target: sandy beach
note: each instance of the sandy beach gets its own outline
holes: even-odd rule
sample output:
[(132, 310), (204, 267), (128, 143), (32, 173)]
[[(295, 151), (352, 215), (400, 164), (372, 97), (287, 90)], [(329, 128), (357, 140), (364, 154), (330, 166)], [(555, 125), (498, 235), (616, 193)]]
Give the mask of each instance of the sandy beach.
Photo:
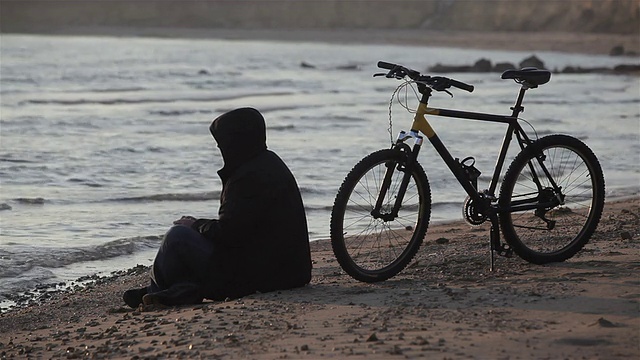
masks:
[(122, 292), (128, 288), (146, 284), (148, 269), (142, 266), (94, 281), (84, 288), (54, 293), (49, 300), (0, 315), (0, 358), (130, 358), (134, 359), (189, 358), (316, 359), (320, 358), (387, 359), (391, 358), (486, 359), (636, 359), (640, 356), (639, 279), (640, 197), (607, 202), (602, 220), (595, 235), (583, 250), (567, 262), (542, 266), (529, 264), (518, 258), (498, 258), (495, 272), (489, 272), (488, 228), (484, 226), (472, 228), (462, 222), (432, 225), (416, 258), (400, 275), (376, 285), (357, 282), (344, 273), (336, 262), (328, 240), (312, 242), (313, 276), (311, 284), (300, 289), (253, 295), (236, 300), (173, 308), (127, 308), (121, 299)]

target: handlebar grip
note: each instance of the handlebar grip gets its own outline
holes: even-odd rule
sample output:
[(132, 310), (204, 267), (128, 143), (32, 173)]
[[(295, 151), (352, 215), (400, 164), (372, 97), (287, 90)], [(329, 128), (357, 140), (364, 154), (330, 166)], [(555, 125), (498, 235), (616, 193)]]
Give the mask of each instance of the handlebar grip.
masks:
[(450, 79), (450, 85), (457, 88), (468, 91), (469, 92), (473, 92), (474, 88), (474, 86), (456, 80)]
[(379, 61), (377, 64), (377, 65), (379, 68), (391, 70), (397, 67), (397, 65), (395, 64), (390, 63), (382, 61)]

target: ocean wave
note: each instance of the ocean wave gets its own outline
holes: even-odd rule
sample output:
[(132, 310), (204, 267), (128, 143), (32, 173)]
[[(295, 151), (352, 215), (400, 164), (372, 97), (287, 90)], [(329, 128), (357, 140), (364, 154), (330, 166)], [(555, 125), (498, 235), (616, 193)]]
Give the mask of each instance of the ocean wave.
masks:
[(533, 122), (537, 125), (542, 124), (559, 124), (563, 122), (562, 120), (553, 118), (539, 118), (532, 121)]
[(332, 205), (326, 204), (328, 205), (305, 205), (305, 212), (309, 213), (310, 212), (331, 212), (334, 205), (330, 204)]
[(264, 92), (260, 93), (248, 93), (213, 96), (204, 96), (200, 97), (196, 96), (184, 97), (162, 97), (120, 98), (100, 99), (80, 98), (64, 99), (60, 98), (44, 99), (30, 99), (20, 103), (40, 105), (63, 105), (67, 106), (72, 105), (111, 105), (134, 104), (160, 103), (189, 102), (210, 102), (236, 100), (252, 97), (286, 96), (295, 94), (292, 92)]
[(98, 187), (102, 187), (105, 185), (96, 182), (92, 180), (79, 178), (70, 178), (66, 181), (76, 183), (87, 186), (88, 187), (93, 187), (97, 188)]
[(75, 121), (61, 120), (54, 123), (55, 126), (68, 128), (69, 127), (74, 127), (86, 129), (98, 129), (101, 127), (96, 124), (89, 121)]
[(636, 196), (640, 195), (640, 186), (628, 186), (624, 187), (611, 188), (606, 190), (607, 200), (612, 201), (618, 198), (624, 198), (629, 197)]
[(9, 204), (5, 203), (0, 203), (0, 211), (5, 210), (12, 210), (12, 208)]
[(185, 110), (153, 110), (149, 111), (150, 116), (151, 115), (168, 116), (176, 117), (175, 116), (185, 115), (189, 115), (203, 113), (210, 114), (211, 112), (212, 111), (193, 110), (189, 110), (183, 109)]
[[(125, 92), (134, 92), (145, 91), (149, 89), (142, 87), (128, 87), (126, 88), (106, 88), (92, 89), (88, 90), (89, 92), (102, 93), (106, 93)], [(77, 91), (78, 93), (82, 92), (83, 93), (87, 91), (83, 90), (81, 91)]]
[(24, 116), (3, 116), (0, 120), (0, 124), (5, 125), (14, 125), (20, 128), (31, 125), (40, 126), (44, 117), (40, 116), (22, 115)]
[(130, 202), (148, 202), (171, 201), (204, 201), (215, 200), (219, 199), (220, 195), (220, 191), (214, 191), (212, 192), (184, 193), (172, 193), (156, 194), (139, 196), (129, 197), (125, 197), (110, 199), (107, 201)]
[(33, 79), (30, 77), (21, 77), (3, 76), (2, 81), (4, 83), (25, 84), (32, 85), (37, 84), (37, 81)]
[[(550, 99), (538, 100), (527, 100), (526, 102), (531, 105), (572, 105), (574, 106), (580, 104), (606, 104), (609, 106), (614, 106), (617, 104), (631, 104), (640, 103), (640, 99), (636, 98), (632, 98), (622, 99), (618, 98), (614, 100), (613, 99), (609, 99), (589, 98), (585, 100), (570, 100), (572, 101), (554, 99), (548, 98)], [(510, 102), (503, 101), (499, 102), (503, 104), (507, 104)]]
[(302, 195), (303, 194), (318, 194), (322, 195), (326, 194), (326, 192), (315, 187), (303, 186), (302, 185), (299, 189)]
[[(462, 201), (456, 202), (442, 201), (444, 202), (436, 202), (432, 203), (431, 208), (432, 211), (456, 209), (462, 207)], [(308, 212), (322, 211), (326, 211), (331, 212), (333, 208), (333, 204), (328, 205), (305, 205), (305, 210)], [(405, 210), (418, 210), (417, 204), (412, 205), (404, 205), (403, 208)], [(352, 206), (347, 206), (348, 209), (356, 210), (362, 207), (354, 205)]]
[(57, 268), (77, 263), (91, 261), (96, 261), (108, 259), (131, 254), (138, 251), (158, 246), (163, 236), (155, 235), (150, 236), (142, 236), (118, 239), (102, 244), (82, 247), (60, 248), (55, 248), (31, 246), (22, 246), (16, 251), (10, 251), (12, 247), (4, 247), (4, 249), (0, 249), (0, 278), (15, 277), (32, 269), (37, 267), (46, 268)]
[(289, 125), (270, 126), (269, 125), (268, 130), (275, 131), (283, 131), (290, 130), (295, 128), (295, 125), (291, 124), (287, 124)]
[(33, 161), (24, 159), (15, 159), (3, 157), (1, 157), (0, 160), (0, 162), (20, 163), (33, 163)]
[(34, 198), (19, 198), (11, 199), (14, 201), (21, 204), (32, 205), (41, 205), (46, 204), (47, 200), (41, 197), (38, 197)]
[(105, 154), (108, 155), (114, 153), (136, 153), (136, 154), (149, 152), (154, 153), (163, 153), (168, 152), (168, 148), (157, 146), (149, 146), (142, 148), (137, 148), (129, 146), (120, 146), (122, 147), (117, 147), (109, 149), (101, 149), (96, 152), (96, 154), (101, 155)]

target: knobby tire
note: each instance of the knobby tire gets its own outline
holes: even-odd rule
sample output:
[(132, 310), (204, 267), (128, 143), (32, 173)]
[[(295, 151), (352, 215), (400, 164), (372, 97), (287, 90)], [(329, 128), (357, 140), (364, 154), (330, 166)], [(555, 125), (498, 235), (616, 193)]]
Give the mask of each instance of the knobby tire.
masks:
[(330, 229), (332, 249), (340, 265), (345, 272), (357, 280), (365, 282), (375, 282), (387, 280), (402, 271), (412, 259), (420, 247), (428, 227), (431, 209), (431, 193), (428, 180), (424, 170), (420, 164), (416, 162), (412, 165), (410, 181), (398, 215), (395, 219), (386, 221), (372, 215), (385, 173), (387, 166), (392, 166), (395, 171), (381, 210), (388, 213), (395, 201), (400, 182), (405, 172), (400, 170), (398, 164), (403, 162), (406, 157), (399, 151), (392, 149), (383, 149), (368, 155), (352, 168), (344, 180), (335, 198), (331, 216)]
[[(499, 199), (500, 212), (499, 217), (501, 227), (506, 241), (517, 255), (529, 262), (539, 264), (565, 261), (573, 256), (584, 247), (594, 233), (601, 217), (604, 205), (605, 191), (604, 178), (600, 163), (587, 145), (574, 137), (563, 135), (550, 135), (535, 141), (516, 156), (506, 173), (501, 188)], [(564, 204), (556, 204), (554, 198), (559, 197), (551, 191), (552, 185), (538, 161), (539, 157), (543, 159), (543, 163), (557, 185), (561, 187)], [(524, 203), (537, 208), (524, 211), (516, 211), (517, 205)], [(535, 176), (541, 181), (542, 192), (534, 181)], [(552, 221), (554, 226), (550, 229), (547, 221)]]

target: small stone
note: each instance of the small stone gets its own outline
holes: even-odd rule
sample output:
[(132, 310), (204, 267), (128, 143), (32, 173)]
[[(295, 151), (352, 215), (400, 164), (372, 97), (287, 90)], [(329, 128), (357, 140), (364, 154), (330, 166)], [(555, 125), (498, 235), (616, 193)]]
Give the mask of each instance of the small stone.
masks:
[(378, 339), (376, 334), (375, 332), (373, 333), (367, 338), (366, 342), (373, 342), (378, 341)]
[(621, 239), (626, 240), (630, 240), (634, 237), (633, 236), (629, 231), (622, 231), (620, 234)]
[(618, 327), (610, 321), (603, 318), (599, 318), (597, 322), (599, 326), (609, 328)]
[(446, 244), (450, 241), (446, 238), (442, 237), (437, 239), (434, 241), (438, 244)]

